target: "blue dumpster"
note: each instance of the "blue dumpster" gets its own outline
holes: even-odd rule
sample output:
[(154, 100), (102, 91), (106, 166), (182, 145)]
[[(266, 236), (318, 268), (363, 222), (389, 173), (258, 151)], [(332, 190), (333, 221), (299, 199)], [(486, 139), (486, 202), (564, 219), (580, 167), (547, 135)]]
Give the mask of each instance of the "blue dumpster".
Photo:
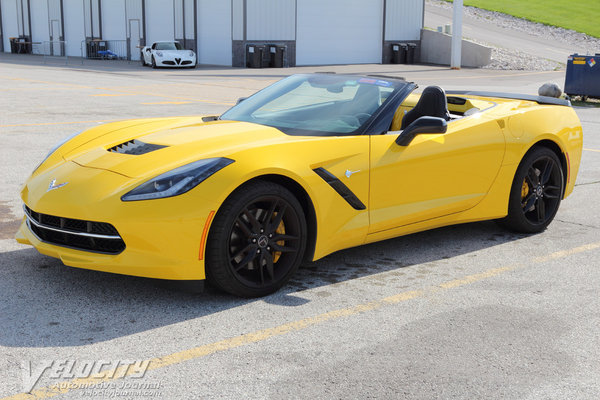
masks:
[(570, 96), (576, 96), (600, 98), (600, 53), (593, 56), (586, 56), (575, 54), (568, 57), (564, 92)]

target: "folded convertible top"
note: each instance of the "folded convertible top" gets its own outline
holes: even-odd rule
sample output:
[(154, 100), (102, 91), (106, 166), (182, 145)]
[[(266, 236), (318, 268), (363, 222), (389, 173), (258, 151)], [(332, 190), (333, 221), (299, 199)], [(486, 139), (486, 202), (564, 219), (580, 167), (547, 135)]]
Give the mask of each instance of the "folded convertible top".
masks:
[(460, 95), (469, 95), (485, 97), (495, 97), (500, 98), (513, 99), (538, 102), (536, 103), (540, 104), (547, 104), (554, 105), (571, 106), (571, 102), (568, 100), (544, 96), (540, 96), (519, 94), (496, 92), (478, 91), (446, 91), (447, 94)]

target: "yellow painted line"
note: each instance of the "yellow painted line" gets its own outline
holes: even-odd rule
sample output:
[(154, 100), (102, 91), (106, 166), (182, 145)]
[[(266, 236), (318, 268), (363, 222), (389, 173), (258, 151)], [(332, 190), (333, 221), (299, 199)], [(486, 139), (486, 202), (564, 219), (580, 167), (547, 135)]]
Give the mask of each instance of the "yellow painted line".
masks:
[(133, 95), (156, 97), (174, 100), (175, 101), (180, 101), (197, 102), (211, 104), (223, 105), (227, 105), (231, 106), (236, 104), (232, 102), (224, 102), (207, 100), (201, 99), (182, 97), (178, 97), (158, 94), (155, 93), (141, 92), (134, 91), (130, 92), (122, 91), (115, 89), (114, 91), (128, 94)]
[(232, 106), (236, 103), (215, 101), (200, 99), (181, 97), (157, 94), (158, 93), (135, 91), (129, 91), (112, 88), (102, 87), (95, 87), (73, 84), (46, 81), (21, 78), (16, 78), (0, 76), (0, 79), (5, 79), (25, 81), (36, 83), (40, 83), (54, 85), (75, 87), (89, 89), (104, 90), (117, 93), (122, 93), (128, 95), (142, 95), (154, 97), (157, 97), (175, 100), (181, 100), (205, 103), (210, 104), (225, 105)]
[(501, 274), (505, 272), (511, 271), (519, 267), (521, 264), (515, 264), (513, 265), (499, 268), (491, 269), (482, 273), (478, 274), (471, 275), (458, 279), (442, 283), (439, 286), (444, 289), (448, 289), (457, 287), (465, 285), (485, 279), (493, 277)]
[[(385, 306), (396, 304), (440, 291), (467, 285), (497, 276), (527, 266), (527, 262), (491, 269), (484, 272), (463, 277), (421, 290), (409, 291), (350, 307), (335, 310), (314, 316), (294, 321), (271, 328), (264, 329), (216, 342), (200, 346), (147, 360), (149, 364), (148, 370), (155, 370), (187, 361), (204, 357), (208, 355), (263, 341), (273, 337), (280, 336), (299, 331), (329, 321), (352, 316), (379, 309)], [(80, 378), (37, 389), (29, 393), (20, 393), (0, 399), (7, 400), (44, 399), (67, 393), (90, 384), (99, 384), (123, 378), (137, 372), (129, 369), (128, 365), (105, 371), (86, 378)], [(596, 242), (569, 249), (557, 251), (547, 255), (533, 258), (528, 261), (532, 264), (538, 264), (566, 257), (600, 248), (600, 242)]]
[(135, 94), (119, 93), (103, 93), (101, 94), (93, 94), (89, 96), (100, 97), (110, 97), (127, 96), (131, 96)]
[(96, 88), (98, 89), (117, 92), (118, 93), (125, 93), (135, 95), (144, 95), (152, 97), (159, 97), (173, 100), (178, 101), (186, 101), (206, 103), (210, 104), (227, 105), (235, 105), (235, 103), (228, 102), (224, 102), (208, 100), (192, 98), (175, 96), (163, 95), (151, 92), (135, 91), (137, 90), (130, 91), (121, 89), (109, 88), (101, 87), (103, 88)]
[[(190, 85), (195, 86), (200, 86), (221, 87), (231, 89), (238, 89), (251, 91), (253, 93), (263, 88), (265, 86), (261, 86), (257, 88), (246, 87), (240, 85), (241, 80), (229, 81), (233, 84), (229, 85), (210, 83), (205, 81), (195, 82), (187, 82), (184, 84), (173, 84), (177, 85), (189, 87)], [(274, 80), (267, 80), (260, 82), (265, 84), (265, 85), (277, 82)]]
[(584, 245), (578, 247), (554, 252), (548, 255), (544, 256), (535, 257), (531, 262), (538, 263), (543, 263), (554, 260), (567, 257), (576, 254), (593, 250), (600, 248), (600, 242), (593, 243)]
[[(537, 75), (542, 74), (555, 73), (559, 73), (562, 71), (538, 71), (534, 72), (530, 72), (513, 74), (505, 74), (483, 75), (476, 75), (456, 76), (452, 76), (452, 79), (467, 79), (490, 78), (500, 78), (520, 76)], [(441, 76), (423, 77), (418, 76), (418, 79), (439, 79)], [(405, 72), (409, 73), (410, 71)]]
[(140, 104), (145, 105), (153, 105), (172, 104), (190, 104), (194, 102), (188, 101), (163, 101), (161, 102), (144, 102)]
[[(16, 91), (20, 92), (25, 91), (56, 91), (56, 88), (50, 87), (41, 87), (38, 86), (34, 87), (22, 87), (4, 88), (0, 89), (0, 92)], [(69, 88), (63, 88), (60, 90), (69, 90)], [(72, 90), (76, 90), (76, 88), (72, 88)]]
[(584, 148), (583, 150), (585, 151), (598, 152), (600, 153), (600, 150), (596, 149), (590, 149)]
[(10, 77), (4, 76), (0, 76), (0, 79), (6, 79), (18, 81), (22, 81), (36, 83), (50, 84), (53, 85), (65, 86), (81, 88), (90, 88), (92, 87), (78, 84), (65, 83), (37, 80), (25, 78)]
[(116, 121), (114, 120), (90, 120), (86, 121), (81, 121), (59, 122), (36, 123), (20, 124), (12, 124), (0, 125), (0, 127), (14, 127), (37, 126), (60, 125), (80, 124), (95, 123), (102, 123)]

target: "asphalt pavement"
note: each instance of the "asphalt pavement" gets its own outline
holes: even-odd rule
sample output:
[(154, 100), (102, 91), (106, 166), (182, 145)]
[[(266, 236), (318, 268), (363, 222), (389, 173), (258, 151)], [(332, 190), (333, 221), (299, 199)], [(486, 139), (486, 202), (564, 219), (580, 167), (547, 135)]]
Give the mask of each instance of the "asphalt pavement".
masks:
[[(4, 170), (0, 204), (0, 398), (163, 398), (168, 399), (239, 398), (558, 399), (600, 399), (600, 181), (600, 108), (575, 107), (583, 125), (585, 149), (575, 191), (561, 206), (556, 219), (545, 232), (535, 235), (512, 234), (489, 221), (448, 227), (342, 251), (303, 266), (288, 285), (275, 295), (253, 300), (236, 299), (209, 287), (203, 294), (189, 293), (157, 281), (70, 268), (11, 239), (22, 217), (19, 188), (53, 143), (73, 133), (109, 121), (129, 118), (222, 113), (237, 100), (291, 73), (318, 71), (391, 74), (425, 85), (436, 84), (448, 89), (476, 89), (534, 94), (543, 82), (563, 83), (564, 72), (519, 72), (398, 65), (362, 65), (253, 70), (209, 67), (193, 70), (155, 70), (128, 63), (94, 62), (44, 65), (37, 57), (0, 55), (0, 169)], [(93, 382), (68, 371), (99, 363), (110, 373)], [(137, 360), (136, 371), (112, 368)], [(38, 375), (31, 394), (22, 394)]]

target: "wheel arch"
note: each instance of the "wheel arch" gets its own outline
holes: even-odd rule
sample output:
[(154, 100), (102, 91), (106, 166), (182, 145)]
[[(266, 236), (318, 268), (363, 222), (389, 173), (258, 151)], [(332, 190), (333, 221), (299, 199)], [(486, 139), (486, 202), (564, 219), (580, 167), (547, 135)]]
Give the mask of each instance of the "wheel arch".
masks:
[(563, 191), (562, 196), (564, 199), (564, 194), (566, 190), (568, 182), (569, 170), (569, 163), (566, 156), (561, 147), (558, 143), (550, 139), (542, 139), (533, 144), (522, 157), (521, 161), (530, 153), (536, 149), (542, 147), (548, 148), (555, 153), (560, 161), (563, 172)]
[(292, 193), (300, 203), (305, 214), (308, 232), (308, 238), (304, 258), (304, 262), (313, 260), (316, 246), (317, 236), (317, 221), (315, 208), (311, 198), (305, 189), (296, 181), (288, 176), (277, 174), (264, 174), (262, 175), (256, 176), (238, 185), (231, 193), (236, 191), (249, 183), (259, 181), (266, 181), (274, 183), (284, 187)]

